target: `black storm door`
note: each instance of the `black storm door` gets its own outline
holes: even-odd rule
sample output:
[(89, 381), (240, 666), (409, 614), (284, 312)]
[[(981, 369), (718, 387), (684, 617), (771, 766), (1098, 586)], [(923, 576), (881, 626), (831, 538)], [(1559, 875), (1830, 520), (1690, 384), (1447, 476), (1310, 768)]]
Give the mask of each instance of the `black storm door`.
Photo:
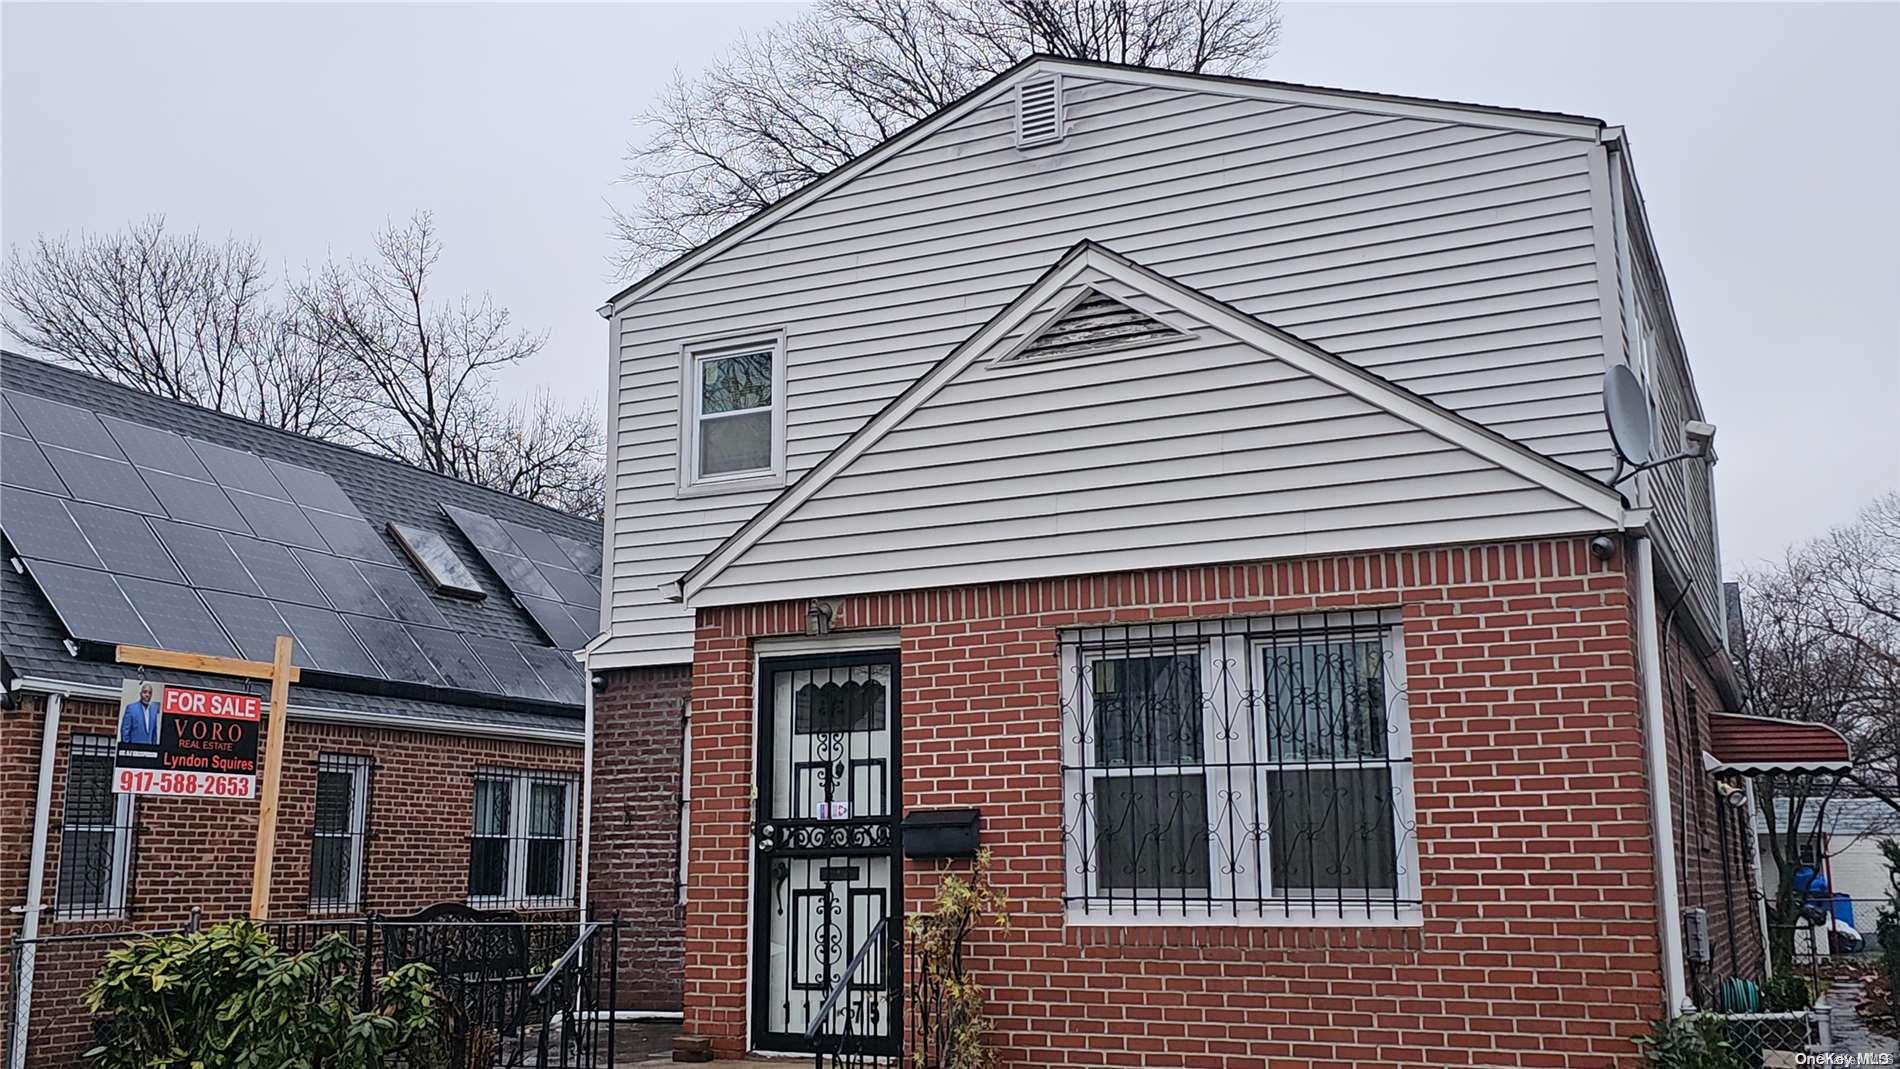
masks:
[[(853, 1051), (897, 1054), (900, 1034), (901, 859), (899, 839), (899, 664), (895, 653), (857, 653), (767, 660), (760, 664), (758, 785), (754, 827), (753, 1045), (760, 1050), (832, 1049), (846, 1036)], [(848, 967), (883, 921), (885, 936)], [(827, 996), (843, 981), (842, 995), (826, 1008)]]

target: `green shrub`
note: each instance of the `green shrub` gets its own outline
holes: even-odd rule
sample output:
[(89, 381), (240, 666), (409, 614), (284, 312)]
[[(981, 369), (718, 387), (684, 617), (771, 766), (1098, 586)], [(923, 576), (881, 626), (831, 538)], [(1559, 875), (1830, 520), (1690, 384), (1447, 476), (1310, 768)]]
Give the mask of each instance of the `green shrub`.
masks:
[(1807, 979), (1796, 973), (1790, 965), (1772, 976), (1761, 986), (1762, 1008), (1765, 1012), (1782, 1012), (1805, 1011), (1814, 1004), (1814, 991)]
[(427, 1065), (439, 1060), (445, 1011), (432, 990), (433, 971), (419, 964), (402, 967), (376, 980), (374, 1010), (358, 1011), (360, 977), (358, 952), (344, 935), (327, 936), (304, 953), (288, 954), (276, 946), (261, 928), (239, 920), (198, 932), (145, 937), (111, 954), (84, 994), (89, 1011), (106, 1015), (102, 1044), (87, 1052), (88, 1059), (107, 1069), (382, 1069), (401, 1053), (405, 1065)]
[(1878, 844), (1888, 866), (1890, 889), (1887, 900), (1877, 917), (1876, 936), (1879, 948), (1881, 970), (1887, 979), (1889, 1011), (1896, 1019), (1900, 1019), (1900, 844), (1890, 839), (1881, 839)]
[(1727, 1039), (1725, 1021), (1715, 1014), (1688, 1014), (1654, 1023), (1651, 1035), (1638, 1040), (1652, 1069), (1744, 1069), (1744, 1061), (1733, 1049)]

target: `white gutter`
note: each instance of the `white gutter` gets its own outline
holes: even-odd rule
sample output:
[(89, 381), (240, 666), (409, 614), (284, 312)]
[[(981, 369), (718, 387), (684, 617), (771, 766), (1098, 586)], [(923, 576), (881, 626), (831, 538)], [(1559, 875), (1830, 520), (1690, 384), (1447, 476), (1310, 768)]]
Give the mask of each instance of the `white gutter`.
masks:
[(50, 822), (50, 806), (62, 707), (62, 695), (54, 693), (47, 697), (44, 720), (26, 895), (21, 934), (21, 959), (17, 964), (15, 996), (16, 1014), (10, 1030), (13, 1038), (9, 1069), (24, 1069), (28, 1045), (28, 1033), (37, 957), (37, 939), (41, 914), (47, 839)]
[[(290, 710), (290, 721), (322, 723), (470, 737), (494, 738), (572, 746), (584, 743), (580, 731), (484, 723), (366, 711), (352, 711), (293, 705)], [(117, 688), (34, 677), (20, 677), (11, 684), (14, 690), (116, 702), (121, 696)]]
[(1653, 541), (1646, 535), (1636, 536), (1636, 576), (1638, 603), (1639, 672), (1641, 677), (1651, 822), (1655, 845), (1666, 1016), (1673, 1017), (1694, 1007), (1688, 998), (1669, 780), (1666, 727), (1664, 721), (1659, 632), (1655, 588)]
[(1758, 829), (1759, 812), (1753, 778), (1745, 780), (1743, 785), (1748, 801), (1746, 809), (1747, 827), (1748, 855), (1753, 885), (1761, 900), (1756, 912), (1760, 928), (1764, 979), (1772, 977), (1773, 969), (1765, 885), (1762, 878), (1761, 859), (1761, 833)]
[(588, 917), (591, 844), (591, 818), (595, 733), (595, 692), (592, 673), (585, 649), (577, 655), (583, 670), (584, 708), (584, 726), (583, 753), (581, 831), (580, 835), (579, 906), (582, 918)]

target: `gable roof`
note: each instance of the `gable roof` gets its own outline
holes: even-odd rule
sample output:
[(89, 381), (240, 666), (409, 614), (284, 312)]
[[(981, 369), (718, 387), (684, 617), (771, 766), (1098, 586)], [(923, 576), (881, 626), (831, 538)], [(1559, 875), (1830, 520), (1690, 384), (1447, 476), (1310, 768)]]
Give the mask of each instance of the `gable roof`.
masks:
[(1624, 500), (1615, 490), (1488, 428), (1192, 288), (1153, 271), (1087, 239), (1075, 245), (986, 324), (914, 382), (842, 444), (745, 523), (680, 578), (678, 595), (688, 601), (910, 416), (971, 365), (983, 359), (1012, 353), (1037, 312), (1087, 275), (1109, 279), (1160, 308), (1171, 310), (1270, 354), (1342, 392), (1518, 476), (1600, 519), (1604, 529), (1623, 528), (1627, 519)]
[(1165, 70), (1035, 53), (955, 101), (879, 143), (838, 168), (749, 215), (617, 291), (598, 310), (605, 317), (733, 245), (752, 236), (972, 112), (1013, 92), (1018, 83), (1050, 73), (1066, 73), (1100, 80), (1237, 96), (1283, 103), (1302, 103), (1376, 113), (1421, 117), (1594, 140), (1599, 139), (1608, 125), (1601, 119), (1565, 113), (1466, 103), (1423, 97), (1343, 89), (1261, 79)]
[[(428, 599), (456, 633), (539, 647), (549, 646), (543, 632), (444, 512), (443, 505), (453, 505), (596, 546), (602, 539), (600, 524), (513, 496), (331, 442), (320, 441), (199, 406), (163, 398), (8, 350), (0, 350), (0, 386), (11, 392), (36, 395), (134, 423), (171, 429), (209, 443), (328, 473), (386, 543), (385, 524), (395, 521), (440, 535), (477, 578), (487, 597), (473, 601), (436, 595), (418, 572)], [(577, 703), (463, 699), (459, 692), (414, 693), (328, 680), (292, 688), (294, 706), (372, 719), (393, 717), (435, 722), (574, 731)], [(0, 662), (7, 687), (26, 681), (115, 687), (128, 670), (108, 660), (75, 656), (66, 648), (67, 634), (48, 600), (28, 575), (0, 567)], [(153, 679), (240, 689), (238, 682), (147, 671)], [(415, 571), (394, 542), (387, 542), (392, 556), (407, 570)]]

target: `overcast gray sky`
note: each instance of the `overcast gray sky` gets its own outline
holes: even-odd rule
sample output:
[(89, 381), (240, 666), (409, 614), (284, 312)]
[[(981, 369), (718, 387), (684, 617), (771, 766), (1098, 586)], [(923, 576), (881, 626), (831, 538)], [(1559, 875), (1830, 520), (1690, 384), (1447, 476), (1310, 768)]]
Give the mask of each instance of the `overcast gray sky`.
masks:
[[(605, 331), (593, 310), (616, 287), (605, 265), (608, 204), (629, 196), (613, 183), (633, 119), (675, 66), (696, 70), (738, 34), (793, 13), (790, 6), (6, 5), (0, 8), (0, 240), (11, 246), (45, 230), (108, 229), (161, 212), (175, 227), (251, 237), (294, 272), (328, 254), (362, 254), (382, 220), (429, 207), (447, 244), (443, 291), (488, 290), (526, 325), (551, 331), (547, 352), (507, 380), (517, 387), (544, 380), (571, 398), (600, 398), (605, 384)], [(1850, 517), (1871, 496), (1900, 485), (1900, 5), (1287, 5), (1282, 50), (1263, 73), (1286, 80), (1594, 115), (1626, 127), (1704, 403), (1721, 428), (1717, 474), (1726, 563), (1731, 570)]]

